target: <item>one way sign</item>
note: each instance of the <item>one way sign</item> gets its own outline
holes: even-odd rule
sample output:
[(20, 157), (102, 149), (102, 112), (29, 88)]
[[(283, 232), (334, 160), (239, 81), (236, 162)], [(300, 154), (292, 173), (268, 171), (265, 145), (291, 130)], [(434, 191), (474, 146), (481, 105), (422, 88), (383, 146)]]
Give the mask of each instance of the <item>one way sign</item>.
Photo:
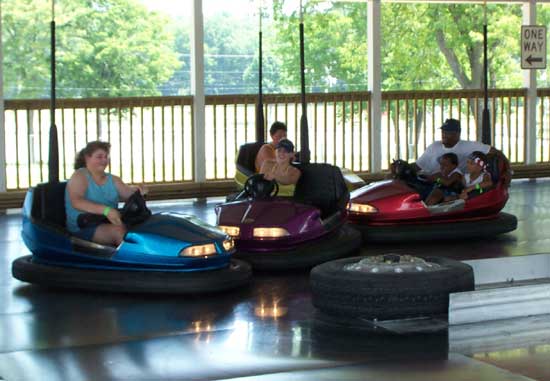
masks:
[(524, 25), (521, 30), (521, 69), (546, 69), (546, 58), (547, 54), (546, 49), (546, 27), (533, 25), (528, 26)]

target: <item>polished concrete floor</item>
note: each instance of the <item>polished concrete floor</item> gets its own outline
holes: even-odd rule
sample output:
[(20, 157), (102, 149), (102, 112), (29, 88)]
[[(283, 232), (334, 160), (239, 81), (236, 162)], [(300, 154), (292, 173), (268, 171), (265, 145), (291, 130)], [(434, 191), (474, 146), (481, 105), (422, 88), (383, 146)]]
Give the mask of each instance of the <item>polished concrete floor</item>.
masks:
[[(507, 380), (550, 380), (550, 315), (447, 328), (444, 319), (411, 323), (424, 327), (421, 333), (408, 331), (405, 324), (372, 326), (333, 320), (322, 315), (312, 306), (307, 271), (275, 274), (256, 273), (250, 286), (228, 293), (193, 297), (173, 296), (146, 296), (45, 289), (22, 283), (11, 277), (11, 261), (29, 252), (20, 239), (21, 215), (16, 211), (0, 217), (0, 324), (0, 379), (7, 380), (243, 380)], [(390, 252), (446, 256), (458, 259), (516, 256), (550, 252), (550, 180), (514, 182), (506, 211), (519, 217), (518, 231), (494, 239), (443, 243), (366, 245), (360, 254), (369, 255)], [(210, 200), (205, 205), (191, 202), (153, 204), (153, 210), (185, 210), (214, 223), (213, 205), (220, 200)]]

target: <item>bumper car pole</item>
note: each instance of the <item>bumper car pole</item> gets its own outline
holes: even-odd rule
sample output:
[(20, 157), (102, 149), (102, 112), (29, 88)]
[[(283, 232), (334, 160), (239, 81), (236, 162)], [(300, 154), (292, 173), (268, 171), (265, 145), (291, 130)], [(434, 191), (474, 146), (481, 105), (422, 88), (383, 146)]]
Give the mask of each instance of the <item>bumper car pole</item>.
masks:
[(259, 0), (259, 44), (258, 73), (258, 102), (256, 108), (256, 142), (264, 142), (265, 140), (264, 126), (265, 126), (263, 107), (262, 80), (263, 79), (262, 62), (262, 0)]
[(51, 39), (51, 87), (50, 110), (50, 120), (49, 143), (48, 174), (49, 182), (54, 183), (59, 182), (59, 168), (58, 145), (58, 137), (55, 119), (56, 99), (56, 69), (55, 71), (56, 64), (55, 55), (56, 51), (55, 34), (55, 0), (52, 1)]
[(483, 37), (483, 48), (484, 84), (484, 107), (482, 115), (482, 142), (485, 144), (491, 145), (491, 135), (490, 116), (488, 104), (488, 71), (487, 48), (488, 43), (487, 40), (487, 5), (485, 0), (484, 3), (484, 14)]
[(299, 27), (300, 39), (300, 63), (301, 85), (301, 91), (302, 113), (300, 123), (300, 162), (307, 164), (310, 160), (309, 140), (308, 133), (308, 127), (306, 103), (305, 88), (305, 69), (304, 46), (304, 33), (303, 12), (302, 1), (300, 0), (300, 23)]

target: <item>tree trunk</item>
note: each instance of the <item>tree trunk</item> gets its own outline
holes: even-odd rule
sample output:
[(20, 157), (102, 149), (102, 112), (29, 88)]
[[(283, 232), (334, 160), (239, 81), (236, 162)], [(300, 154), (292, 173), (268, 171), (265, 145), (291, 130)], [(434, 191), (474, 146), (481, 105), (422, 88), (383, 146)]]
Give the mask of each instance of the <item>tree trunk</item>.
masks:
[[(484, 75), (482, 58), (483, 48), (483, 43), (477, 43), (468, 50), (468, 61), (469, 61), (471, 77), (468, 77), (460, 64), (458, 58), (452, 49), (449, 48), (446, 41), (444, 32), (440, 29), (435, 31), (436, 35), (436, 39), (439, 47), (456, 78), (460, 84), (464, 89), (482, 89), (483, 75)], [(481, 102), (478, 115), (475, 117), (476, 129), (476, 136), (481, 138), (482, 121), (483, 99), (477, 101)], [(475, 114), (476, 106), (475, 102), (470, 102), (470, 110), (474, 116)]]
[[(424, 115), (422, 111), (423, 110), (416, 110), (416, 122), (414, 126), (415, 132), (414, 136), (416, 144), (414, 144), (414, 152), (409, 153), (411, 157), (410, 160), (412, 159), (416, 160), (418, 153), (418, 143), (422, 135), (421, 132), (424, 125)], [(425, 130), (424, 135), (426, 132)]]

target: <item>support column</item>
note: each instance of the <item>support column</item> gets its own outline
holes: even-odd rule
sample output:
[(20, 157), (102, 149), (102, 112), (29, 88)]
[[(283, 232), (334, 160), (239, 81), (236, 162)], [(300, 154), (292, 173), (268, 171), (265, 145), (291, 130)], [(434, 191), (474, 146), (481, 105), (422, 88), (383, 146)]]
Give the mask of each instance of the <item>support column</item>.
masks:
[[(537, 120), (537, 94), (536, 69), (523, 70), (523, 86), (527, 88), (526, 111), (524, 148), (525, 150), (525, 164), (532, 164), (536, 163), (536, 142)], [(536, 0), (529, 0), (528, 2), (524, 3), (522, 7), (523, 18), (522, 25), (536, 25)]]
[(206, 181), (205, 132), (205, 102), (204, 79), (204, 37), (203, 24), (204, 26), (202, 7), (202, 0), (193, 0), (193, 24), (191, 40), (191, 89), (193, 97), (193, 141), (194, 153), (193, 157), (194, 163), (194, 181), (200, 183)]
[(7, 188), (6, 181), (6, 157), (5, 134), (4, 106), (3, 78), (3, 54), (2, 31), (2, 6), (0, 0), (0, 192), (5, 192)]
[(367, 35), (368, 57), (368, 86), (371, 93), (370, 111), (371, 139), (369, 143), (370, 153), (370, 169), (372, 173), (380, 172), (381, 168), (381, 70), (381, 21), (381, 0), (369, 0), (367, 6)]

